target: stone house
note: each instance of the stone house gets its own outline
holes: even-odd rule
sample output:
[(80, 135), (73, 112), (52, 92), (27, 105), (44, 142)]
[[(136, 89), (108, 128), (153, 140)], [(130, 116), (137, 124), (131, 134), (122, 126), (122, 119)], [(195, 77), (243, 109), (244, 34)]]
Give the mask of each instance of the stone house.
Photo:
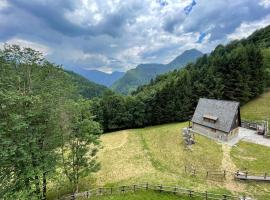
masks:
[(192, 120), (192, 129), (196, 132), (206, 136), (212, 138), (224, 141), (228, 141), (238, 135), (238, 127), (241, 126), (240, 110), (240, 106), (239, 102), (231, 101), (220, 100), (200, 98), (194, 114)]

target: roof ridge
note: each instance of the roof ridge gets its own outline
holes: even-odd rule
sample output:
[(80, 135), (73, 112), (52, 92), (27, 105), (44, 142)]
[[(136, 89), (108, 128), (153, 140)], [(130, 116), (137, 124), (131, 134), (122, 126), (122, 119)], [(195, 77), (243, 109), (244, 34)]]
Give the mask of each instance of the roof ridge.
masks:
[(240, 102), (232, 100), (216, 99), (208, 98), (202, 97), (201, 96), (199, 100), (202, 99), (206, 100), (219, 101), (229, 102), (236, 103), (240, 104)]

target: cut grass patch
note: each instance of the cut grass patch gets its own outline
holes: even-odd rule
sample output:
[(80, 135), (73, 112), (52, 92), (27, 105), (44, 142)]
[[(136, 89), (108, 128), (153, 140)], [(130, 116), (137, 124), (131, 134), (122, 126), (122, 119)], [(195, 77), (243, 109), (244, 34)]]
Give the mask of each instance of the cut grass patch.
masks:
[(248, 103), (241, 108), (241, 116), (243, 119), (254, 120), (261, 120), (270, 119), (270, 90), (253, 100)]
[[(231, 156), (238, 169), (242, 170), (246, 170), (250, 172), (252, 174), (256, 173), (260, 173), (262, 177), (264, 173), (264, 172), (268, 172), (269, 175), (270, 173), (270, 161), (269, 157), (270, 153), (270, 148), (260, 145), (250, 143), (246, 142), (240, 142), (237, 146), (233, 147), (232, 151), (231, 152)], [(246, 190), (253, 194), (257, 199), (262, 200), (270, 199), (270, 183), (268, 182), (262, 183), (264, 182), (248, 181), (240, 181), (247, 186)]]
[(251, 143), (242, 141), (243, 142), (238, 143), (237, 146), (233, 147), (232, 151), (231, 152), (231, 156), (233, 160), (237, 167), (241, 170), (247, 169), (249, 171), (257, 173), (269, 172), (270, 174), (270, 148), (264, 146)]

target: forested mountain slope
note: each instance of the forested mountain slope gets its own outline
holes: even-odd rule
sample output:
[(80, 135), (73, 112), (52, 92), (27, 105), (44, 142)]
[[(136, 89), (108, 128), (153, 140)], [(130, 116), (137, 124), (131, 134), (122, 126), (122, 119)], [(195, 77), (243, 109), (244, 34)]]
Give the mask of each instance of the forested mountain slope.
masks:
[(97, 84), (88, 80), (80, 75), (70, 71), (66, 71), (66, 73), (68, 73), (70, 77), (70, 81), (75, 85), (76, 85), (79, 95), (80, 94), (85, 98), (90, 99), (95, 97), (99, 97), (103, 95), (105, 91), (106, 91), (110, 90), (106, 87), (102, 85)]
[(69, 69), (72, 71), (78, 74), (79, 74), (90, 81), (102, 85), (109, 87), (116, 81), (124, 76), (125, 73), (123, 72), (115, 71), (110, 74), (111, 73), (106, 73), (101, 71), (95, 70), (89, 70), (81, 68), (77, 67), (79, 68)]
[[(182, 121), (190, 119), (196, 106), (198, 99), (202, 97), (240, 101), (242, 105), (262, 94), (269, 83), (270, 55), (268, 46), (270, 39), (270, 33), (269, 26), (265, 28), (257, 31), (248, 38), (237, 41), (233, 41), (227, 45), (218, 45), (210, 55), (204, 55), (195, 62), (188, 65), (183, 69), (158, 76), (157, 78), (148, 85), (141, 87), (131, 96), (126, 97), (118, 95), (109, 95), (96, 102), (93, 111), (106, 130), (111, 130), (138, 127), (177, 121)], [(112, 109), (108, 110), (108, 105), (112, 105)]]
[(180, 68), (187, 64), (187, 63), (195, 61), (197, 58), (202, 56), (203, 54), (199, 51), (195, 49), (191, 49), (184, 52), (169, 63), (167, 64), (156, 64), (158, 63), (142, 64), (138, 65), (135, 69), (132, 69), (126, 72), (126, 74), (112, 85), (112, 89), (123, 94), (129, 94), (137, 89), (137, 87), (142, 85), (147, 84), (158, 75), (161, 74)]

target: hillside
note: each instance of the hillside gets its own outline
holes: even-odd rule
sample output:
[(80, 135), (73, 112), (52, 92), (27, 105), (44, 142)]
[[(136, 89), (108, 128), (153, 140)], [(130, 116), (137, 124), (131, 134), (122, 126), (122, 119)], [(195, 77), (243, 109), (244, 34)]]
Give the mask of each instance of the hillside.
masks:
[(90, 81), (95, 82), (95, 83), (109, 87), (116, 81), (126, 74), (123, 72), (114, 71), (114, 72), (110, 74), (111, 73), (106, 73), (101, 71), (95, 70), (87, 70), (82, 68), (76, 67), (78, 68), (70, 69), (73, 71), (82, 76)]
[(252, 120), (266, 120), (266, 119), (270, 120), (270, 91), (268, 88), (268, 91), (251, 101), (242, 107), (241, 112), (241, 114), (242, 118)]
[(112, 85), (112, 89), (119, 92), (123, 94), (129, 94), (133, 91), (135, 91), (138, 86), (144, 85), (149, 83), (151, 79), (154, 79), (157, 75), (165, 73), (172, 70), (181, 68), (182, 67), (188, 63), (191, 62), (195, 61), (197, 58), (202, 56), (203, 54), (199, 51), (195, 49), (191, 49), (184, 52), (169, 63), (167, 64), (158, 64), (154, 63), (146, 64), (142, 64), (138, 65), (135, 69), (132, 69), (126, 72), (126, 74)]
[[(224, 169), (233, 171), (238, 169), (242, 170), (246, 169), (255, 173), (259, 173), (269, 171), (269, 158), (270, 148), (259, 145), (246, 142), (241, 142), (231, 148), (199, 135), (195, 136), (196, 145), (192, 146), (192, 150), (185, 149), (181, 135), (181, 129), (187, 126), (187, 123), (175, 123), (137, 129), (133, 129), (114, 132), (102, 135), (101, 139), (103, 147), (98, 155), (102, 168), (96, 175), (84, 178), (80, 185), (82, 192), (90, 187), (127, 185), (135, 183), (145, 183), (179, 185), (185, 188), (190, 188), (201, 191), (209, 190), (218, 193), (227, 192), (225, 193), (239, 194), (244, 193), (258, 200), (264, 200), (270, 198), (269, 194), (270, 186), (264, 183), (240, 182), (235, 181), (231, 178), (222, 179), (214, 176), (208, 180), (205, 176), (206, 170), (222, 170)], [(257, 119), (264, 118), (270, 115), (269, 109), (270, 105), (270, 92), (268, 91), (241, 108), (242, 117), (249, 119)], [(173, 199), (173, 196), (148, 192), (139, 192), (139, 193), (123, 195), (117, 195), (110, 197), (101, 197), (105, 200), (110, 199), (120, 200), (124, 199), (137, 200), (146, 199), (147, 197), (155, 199)], [(184, 166), (195, 167), (199, 174), (195, 176), (185, 173)], [(90, 181), (94, 185), (89, 186)], [(51, 195), (56, 195), (52, 192)]]
[[(244, 193), (259, 200), (264, 200), (270, 197), (266, 191), (270, 191), (270, 185), (234, 181), (229, 173), (226, 180), (217, 175), (206, 179), (206, 171), (220, 171), (224, 169), (232, 171), (246, 167), (250, 170), (255, 172), (268, 171), (268, 166), (261, 163), (269, 163), (268, 155), (262, 152), (269, 152), (270, 148), (245, 142), (241, 142), (230, 151), (227, 146), (222, 145), (215, 142), (202, 136), (196, 135), (196, 144), (192, 146), (192, 150), (185, 149), (181, 135), (181, 129), (187, 125), (187, 123), (176, 123), (139, 129), (135, 129), (115, 132), (106, 134), (101, 137), (103, 148), (98, 155), (102, 168), (97, 174), (85, 178), (81, 181), (80, 186), (81, 191), (101, 186), (113, 186), (128, 185), (136, 183), (164, 184), (173, 186), (178, 185), (185, 188), (191, 188), (195, 190), (202, 191), (208, 190), (217, 193), (231, 193), (237, 195)], [(142, 193), (132, 195), (127, 195), (104, 198), (102, 199), (122, 199), (126, 197), (128, 199), (142, 199), (156, 194)], [(196, 169), (198, 175), (194, 176), (189, 173), (185, 173), (185, 166)], [(160, 199), (166, 198), (166, 196), (159, 195), (155, 198)], [(260, 156), (257, 156), (256, 148), (260, 152)], [(232, 168), (227, 168), (227, 166), (235, 166)], [(250, 162), (248, 164), (242, 161)], [(89, 185), (90, 181), (93, 185)], [(65, 185), (65, 189), (69, 188)], [(62, 185), (64, 180), (62, 178)]]
[(109, 90), (108, 88), (102, 85), (97, 84), (88, 80), (80, 75), (70, 71), (65, 71), (70, 75), (71, 83), (72, 81), (77, 88), (78, 92), (78, 93), (84, 97), (85, 98), (89, 99), (102, 96), (104, 92)]

